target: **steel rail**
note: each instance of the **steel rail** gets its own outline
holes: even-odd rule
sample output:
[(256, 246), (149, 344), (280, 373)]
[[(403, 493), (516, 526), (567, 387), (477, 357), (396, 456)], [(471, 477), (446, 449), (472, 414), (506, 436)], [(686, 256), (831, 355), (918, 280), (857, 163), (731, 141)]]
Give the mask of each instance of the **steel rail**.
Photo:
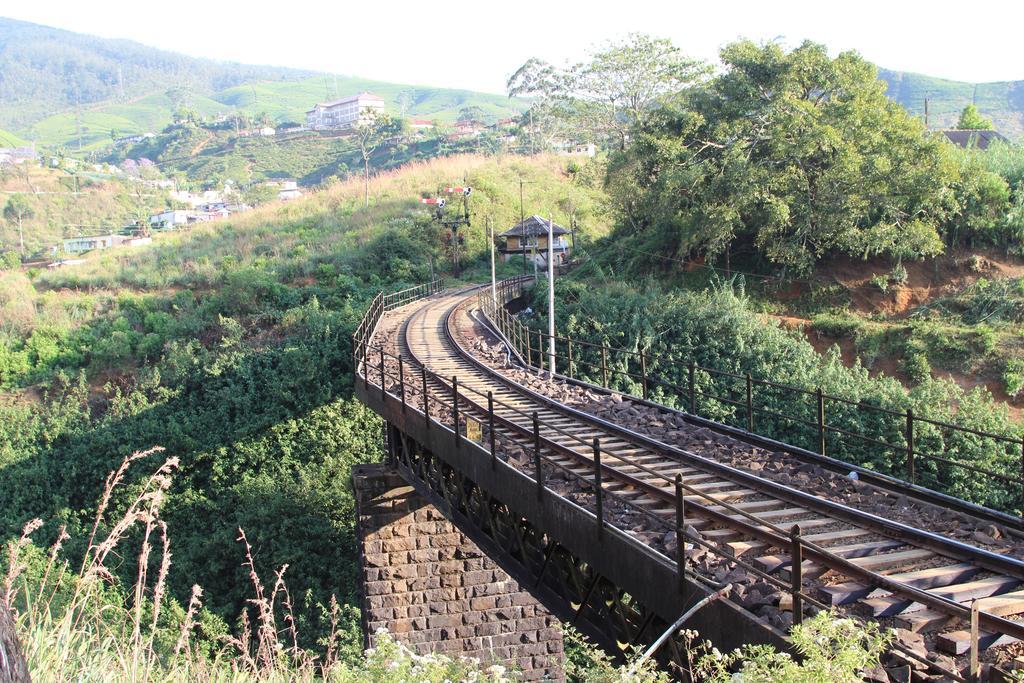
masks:
[[(1024, 535), (1024, 522), (1021, 518), (973, 503), (924, 487), (842, 460), (828, 456), (690, 413), (576, 378), (554, 372), (553, 378), (605, 395), (618, 394), (637, 404), (653, 408), (681, 417), (690, 423), (705, 427), (747, 443), (789, 454), (805, 462), (816, 464), (841, 474), (855, 472), (862, 481), (896, 492), (943, 509), (952, 509), (975, 518), (1003, 525), (1017, 535)], [(505, 342), (513, 357), (527, 370), (531, 370), (530, 365), (498, 325), (492, 322), (482, 306), (482, 312), (487, 325), (498, 338)], [(713, 395), (696, 392), (700, 395), (742, 406), (742, 401), (733, 402)], [(940, 457), (916, 452), (918, 457), (936, 461)], [(905, 450), (905, 446), (883, 444), (887, 448)], [(855, 405), (855, 403), (829, 396), (829, 400), (839, 400)], [(887, 410), (864, 404), (866, 407), (883, 411)], [(835, 429), (829, 425), (825, 425), (827, 431)], [(857, 435), (861, 440), (871, 438)], [(953, 462), (959, 467), (965, 463)], [(649, 381), (660, 382), (655, 377)], [(678, 389), (683, 389), (673, 384), (669, 384)]]
[[(746, 517), (754, 519), (760, 526), (750, 526), (733, 518), (718, 510), (711, 510), (700, 504), (687, 502), (688, 504), (708, 518), (716, 518), (723, 524), (732, 528), (743, 527), (749, 527), (749, 535), (756, 538), (760, 537), (771, 545), (784, 548), (788, 546), (790, 539), (783, 535), (773, 536), (772, 532), (779, 529), (768, 522), (760, 520), (752, 515), (741, 510), (733, 508), (735, 511)], [(484, 366), (482, 368), (485, 376), (492, 380), (496, 379), (502, 384), (514, 384), (513, 390), (514, 394), (525, 395), (543, 404), (554, 403), (554, 408), (551, 412), (557, 413), (576, 412), (575, 410), (556, 402), (550, 402), (547, 398), (532, 391), (513, 381), (511, 382), (497, 373)], [(446, 313), (443, 319), (445, 323), (443, 327), (447, 340), (457, 351), (460, 359), (477, 366), (481, 365), (472, 355), (468, 354), (452, 333), (451, 328), (452, 314), (465, 300), (452, 305)], [(643, 486), (646, 482), (634, 478), (629, 475), (605, 466), (601, 470), (608, 471), (617, 479), (627, 478), (632, 479), (636, 482), (637, 488), (643, 488), (649, 490), (654, 495), (666, 501), (671, 500), (664, 490), (658, 487), (651, 487)], [(915, 588), (910, 594), (905, 590), (906, 586), (897, 582), (892, 582), (894, 591), (924, 604), (928, 604), (937, 597)], [(994, 625), (998, 627), (1007, 626), (1010, 628), (1003, 628), (1002, 632), (1017, 636), (1015, 626), (1019, 629), (1020, 625), (982, 613), (979, 620), (986, 625)], [(581, 417), (575, 417), (579, 422), (590, 423), (600, 422), (604, 424), (596, 425), (606, 429), (612, 427), (607, 431), (628, 433), (632, 436), (643, 437), (624, 429), (614, 429), (618, 426), (585, 414)], [(594, 463), (588, 458), (583, 458), (580, 453), (554, 442), (550, 442), (544, 447), (565, 453), (580, 461), (589, 465)], [(819, 550), (822, 554), (825, 560), (842, 559), (815, 545), (804, 541), (802, 547), (810, 551), (806, 554), (809, 559), (816, 559)], [(373, 368), (365, 348), (361, 358), (363, 371), (369, 380), (370, 368), (381, 370), (382, 377), (390, 377), (392, 373), (388, 373), (385, 367), (385, 363), (382, 361), (379, 368)], [(949, 600), (941, 599), (938, 604), (930, 605), (944, 612), (955, 611), (959, 616), (959, 610), (965, 610), (961, 604)], [(678, 461), (674, 454), (665, 451), (673, 449), (653, 440), (650, 440), (655, 446), (645, 445), (654, 455), (667, 455), (674, 461)], [(621, 462), (627, 463), (632, 467), (643, 469), (665, 480), (664, 474), (648, 468), (643, 468), (636, 463), (630, 463), (622, 456), (609, 452), (612, 457)], [(403, 333), (399, 338), (398, 344), (408, 343), (404, 333), (413, 317), (425, 312), (430, 305), (424, 306), (412, 316), (404, 321)], [(488, 411), (478, 404), (470, 400), (463, 393), (456, 396), (461, 402), (473, 405), (480, 414), (486, 415)], [(507, 428), (523, 435), (527, 431), (523, 426), (509, 420), (507, 424)], [(442, 390), (447, 388), (447, 383), (444, 378), (430, 370), (433, 380), (441, 386)], [(583, 477), (569, 469), (568, 471), (574, 478), (587, 484), (591, 483)], [(377, 317), (373, 322), (372, 327), (369, 331), (371, 337), (376, 331), (381, 318)], [(733, 507), (722, 501), (713, 500), (716, 507), (727, 509)], [(427, 400), (432, 400), (441, 405), (449, 407), (446, 402), (431, 396), (426, 396)], [(705, 494), (686, 486), (692, 493), (703, 498), (711, 498)], [(463, 386), (463, 390), (482, 395), (476, 388)], [(547, 425), (556, 431), (574, 438), (572, 434), (567, 433), (555, 426)], [(841, 572), (847, 574), (862, 570), (857, 565), (852, 565), (849, 572)], [(549, 466), (554, 466), (566, 472), (565, 467), (560, 463), (553, 463), (549, 462)], [(525, 415), (525, 411), (512, 406), (508, 406), (518, 413)], [(410, 356), (419, 363), (423, 362), (416, 359), (411, 347), (409, 347)], [(871, 572), (866, 572), (867, 576), (886, 579)], [(634, 503), (623, 498), (622, 502), (627, 502), (632, 507), (639, 507)], [(738, 559), (724, 556), (728, 560), (741, 564)], [(605, 495), (609, 495), (613, 498), (620, 498), (612, 492), (605, 492)], [(688, 454), (697, 460), (704, 461), (701, 457), (694, 454)], [(381, 386), (383, 391), (386, 379), (382, 379)], [(459, 293), (465, 293), (475, 288), (468, 288)], [(387, 354), (397, 360), (401, 359), (401, 355), (397, 357)], [(456, 427), (456, 437), (460, 438), (457, 426)], [(378, 347), (381, 352), (383, 358), (383, 347)], [(399, 387), (402, 392), (404, 397), (404, 387)], [(852, 564), (844, 560), (841, 564)], [(775, 583), (768, 577), (764, 575), (770, 582)], [(883, 582), (873, 581), (875, 585)], [(458, 296), (457, 292), (449, 296)], [(657, 515), (650, 515), (657, 520)], [(398, 382), (403, 381), (400, 375)], [(633, 441), (636, 439), (630, 439), (626, 442)], [(759, 570), (755, 574), (762, 574)], [(413, 410), (418, 410), (412, 405)], [(804, 591), (799, 592), (804, 596)], [(359, 372), (358, 366), (355, 372)], [(583, 440), (576, 438), (578, 442)], [(816, 602), (812, 597), (811, 601)], [(728, 481), (730, 477), (725, 477)], [(552, 492), (557, 496), (557, 492)], [(710, 546), (706, 546), (713, 550)]]
[[(462, 358), (502, 383), (554, 410), (569, 414), (580, 420), (600, 427), (657, 453), (676, 456), (684, 462), (710, 470), (722, 477), (774, 497), (907, 543), (956, 559), (968, 561), (990, 571), (1024, 580), (1024, 562), (862, 511), (790, 488), (667, 444), (555, 401), (491, 369), (468, 352), (457, 340), (451, 328), (451, 314), (465, 302), (451, 306), (445, 330), (449, 341), (459, 352)], [(969, 618), (971, 609), (956, 602), (901, 583), (876, 572), (865, 569), (812, 543), (804, 542), (808, 558), (844, 575), (904, 596), (955, 617)], [(760, 526), (746, 524), (718, 511), (694, 503), (714, 520), (777, 547), (786, 548), (790, 540), (762, 522)], [(1024, 640), (1024, 624), (1012, 621), (983, 612), (979, 620), (992, 629)]]

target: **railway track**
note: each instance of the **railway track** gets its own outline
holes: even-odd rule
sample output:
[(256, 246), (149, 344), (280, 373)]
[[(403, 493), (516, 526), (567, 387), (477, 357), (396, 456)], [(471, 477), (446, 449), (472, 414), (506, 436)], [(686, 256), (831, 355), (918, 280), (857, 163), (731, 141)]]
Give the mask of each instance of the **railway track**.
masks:
[[(754, 607), (777, 617), (801, 612), (800, 602), (841, 609), (862, 618), (880, 620), (913, 635), (903, 649), (909, 660), (951, 673), (971, 667), (966, 656), (987, 650), (983, 658), (998, 661), (1000, 647), (1024, 640), (1024, 625), (1015, 620), (1024, 613), (1024, 561), (825, 499), (690, 452), (555, 401), (495, 370), (471, 352), (474, 338), (482, 332), (480, 322), (471, 315), (474, 289), (442, 294), (385, 314), (371, 343), (382, 350), (375, 370), (371, 351), (363, 371), (371, 377), (383, 367), (385, 388), (413, 404), (425, 401), (431, 416), (446, 424), (474, 422), (482, 426), (483, 440), (491, 438), (488, 422), (493, 419), (494, 448), (502, 457), (556, 492), (593, 509), (610, 519), (666, 554), (675, 554), (694, 571), (716, 571), (721, 578), (723, 561), (755, 583), (758, 576), (774, 577), (777, 586), (796, 583), (795, 604), (785, 604), (787, 595), (779, 589), (781, 604)], [(677, 522), (682, 503), (688, 557), (678, 554)], [(720, 559), (702, 566), (696, 558), (702, 554)], [(422, 381), (411, 381), (413, 371), (422, 373)], [(972, 606), (977, 635), (971, 635)], [(594, 495), (596, 481), (603, 495)]]

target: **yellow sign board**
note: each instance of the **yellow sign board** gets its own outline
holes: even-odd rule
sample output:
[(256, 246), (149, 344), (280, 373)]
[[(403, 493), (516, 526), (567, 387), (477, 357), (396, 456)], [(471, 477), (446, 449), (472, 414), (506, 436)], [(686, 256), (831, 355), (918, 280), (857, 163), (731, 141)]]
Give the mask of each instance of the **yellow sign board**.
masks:
[(474, 419), (467, 416), (466, 421), (466, 439), (477, 443), (482, 443), (482, 428), (481, 423)]

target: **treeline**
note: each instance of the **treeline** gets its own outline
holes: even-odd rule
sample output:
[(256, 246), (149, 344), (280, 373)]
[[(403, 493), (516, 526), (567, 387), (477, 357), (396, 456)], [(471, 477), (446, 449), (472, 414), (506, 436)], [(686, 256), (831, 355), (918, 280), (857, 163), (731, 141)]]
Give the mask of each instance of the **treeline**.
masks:
[(606, 181), (618, 225), (605, 261), (635, 273), (677, 269), (689, 258), (704, 258), (727, 266), (736, 261), (784, 276), (804, 276), (830, 256), (887, 257), (895, 261), (932, 257), (952, 247), (989, 245), (1020, 251), (1024, 228), (1024, 149), (1007, 144), (986, 152), (957, 148), (890, 99), (876, 67), (852, 51), (831, 58), (823, 45), (807, 42), (789, 52), (775, 43), (757, 44), (744, 39), (722, 48), (718, 73), (686, 57), (667, 41), (634, 36), (593, 55), (592, 59), (563, 71), (532, 59), (509, 80), (510, 93), (534, 95), (537, 118), (606, 143), (612, 149)]
[[(175, 178), (178, 186), (194, 190), (222, 188), (226, 180), (243, 187), (269, 179), (294, 178), (303, 186), (320, 185), (348, 178), (363, 171), (364, 163), (359, 146), (352, 136), (325, 137), (313, 131), (292, 137), (264, 136), (239, 137), (231, 130), (217, 130), (187, 118), (169, 125), (158, 135), (131, 146), (113, 149), (105, 159), (112, 163), (143, 158), (153, 161), (164, 175)], [(400, 129), (389, 135), (370, 152), (370, 174), (398, 168), (411, 162), (461, 154), (494, 154), (505, 148), (499, 131), (488, 131), (476, 137), (448, 139), (448, 133), (443, 127), (426, 136), (413, 135)]]
[[(1024, 222), (1020, 210), (1024, 197), (1019, 171), (1024, 155), (1016, 146), (989, 153), (957, 149), (887, 98), (875, 67), (852, 52), (831, 59), (823, 46), (808, 43), (788, 53), (775, 44), (759, 45), (743, 41), (722, 50), (723, 74), (666, 102), (634, 130), (634, 144), (613, 158), (608, 179), (621, 218), (616, 237), (645, 251), (678, 259), (701, 256), (727, 263), (734, 252), (782, 274), (806, 275), (828, 256), (888, 257), (896, 261), (936, 256), (948, 247), (989, 245), (1019, 248)], [(638, 268), (658, 260), (635, 253), (625, 257)]]
[(123, 100), (176, 86), (192, 88), (198, 91), (219, 91), (248, 81), (305, 77), (308, 72), (282, 68), (241, 65), (194, 58), (145, 46), (131, 41), (106, 39), (0, 17), (0, 42), (5, 48), (0, 55), (0, 102), (5, 103), (0, 116), (0, 127), (17, 128), (26, 127), (57, 110), (88, 105), (106, 100)]

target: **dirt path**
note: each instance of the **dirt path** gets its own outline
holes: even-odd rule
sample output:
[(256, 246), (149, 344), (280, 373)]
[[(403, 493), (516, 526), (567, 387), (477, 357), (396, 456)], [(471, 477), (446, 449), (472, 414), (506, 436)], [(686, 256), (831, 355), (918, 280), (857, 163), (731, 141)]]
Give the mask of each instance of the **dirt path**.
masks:
[(206, 138), (198, 143), (192, 148), (190, 152), (190, 156), (196, 156), (215, 138), (212, 132), (207, 131)]

